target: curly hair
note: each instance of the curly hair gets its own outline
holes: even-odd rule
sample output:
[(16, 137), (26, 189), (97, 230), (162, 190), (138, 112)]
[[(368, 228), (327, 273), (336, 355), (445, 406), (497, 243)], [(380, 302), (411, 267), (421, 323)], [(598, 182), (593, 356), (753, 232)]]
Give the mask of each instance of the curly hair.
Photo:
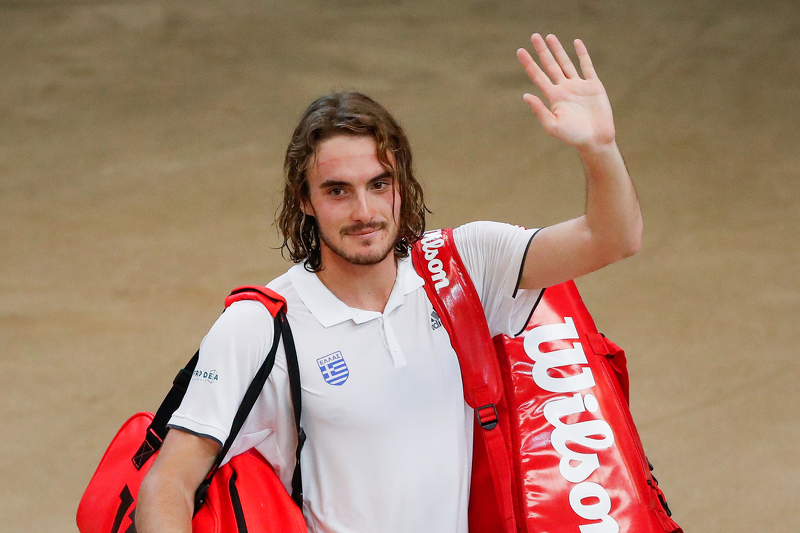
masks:
[(282, 253), (288, 252), (289, 258), (296, 263), (305, 262), (305, 268), (313, 273), (322, 270), (321, 257), (321, 242), (315, 217), (303, 213), (302, 205), (309, 197), (307, 173), (318, 146), (324, 141), (338, 135), (362, 136), (373, 137), (377, 146), (377, 157), (381, 165), (390, 172), (398, 189), (401, 203), (398, 225), (398, 236), (394, 251), (396, 259), (407, 257), (411, 245), (422, 237), (425, 229), (425, 215), (428, 210), (424, 202), (422, 188), (413, 175), (411, 148), (404, 131), (387, 110), (372, 99), (358, 92), (345, 92), (326, 95), (318, 98), (306, 109), (293, 133), (284, 161), (285, 178), (283, 203), (276, 214), (276, 224), (283, 236)]

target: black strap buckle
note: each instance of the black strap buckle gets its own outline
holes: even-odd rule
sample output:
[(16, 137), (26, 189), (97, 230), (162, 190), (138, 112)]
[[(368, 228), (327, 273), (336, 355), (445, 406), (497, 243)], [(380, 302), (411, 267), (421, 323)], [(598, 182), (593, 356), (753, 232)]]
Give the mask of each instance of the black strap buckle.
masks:
[(488, 404), (477, 408), (476, 407), (475, 412), (477, 421), (484, 430), (491, 430), (497, 426), (498, 420), (498, 416), (496, 408), (494, 404)]
[(185, 368), (182, 368), (175, 377), (173, 381), (173, 386), (180, 387), (183, 392), (186, 391), (193, 375), (193, 373)]
[(140, 470), (147, 461), (161, 448), (162, 440), (156, 432), (150, 427), (147, 430), (146, 436), (142, 443), (132, 458), (132, 462), (137, 470)]

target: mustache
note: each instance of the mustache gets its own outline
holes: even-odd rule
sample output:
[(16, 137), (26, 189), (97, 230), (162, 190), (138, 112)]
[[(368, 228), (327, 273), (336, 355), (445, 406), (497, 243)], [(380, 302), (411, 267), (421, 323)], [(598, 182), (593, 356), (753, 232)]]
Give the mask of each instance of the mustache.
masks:
[(343, 234), (359, 233), (365, 230), (380, 230), (388, 228), (388, 223), (384, 221), (372, 221), (374, 222), (362, 223), (358, 223), (347, 226), (341, 229), (340, 233)]

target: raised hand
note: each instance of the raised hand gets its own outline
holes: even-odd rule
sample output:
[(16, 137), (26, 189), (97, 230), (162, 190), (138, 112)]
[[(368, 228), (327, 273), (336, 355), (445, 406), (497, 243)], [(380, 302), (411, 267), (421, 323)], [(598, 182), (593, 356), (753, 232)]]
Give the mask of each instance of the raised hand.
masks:
[(539, 97), (526, 93), (523, 98), (544, 127), (546, 133), (580, 150), (596, 150), (615, 142), (615, 132), (612, 111), (605, 89), (596, 74), (586, 47), (581, 40), (575, 39), (574, 44), (579, 61), (582, 77), (558, 40), (553, 34), (544, 39), (538, 34), (533, 34), (531, 40), (542, 66), (538, 65), (526, 49), (520, 48), (517, 52), (517, 56), (528, 76), (537, 86), (549, 104), (549, 109)]

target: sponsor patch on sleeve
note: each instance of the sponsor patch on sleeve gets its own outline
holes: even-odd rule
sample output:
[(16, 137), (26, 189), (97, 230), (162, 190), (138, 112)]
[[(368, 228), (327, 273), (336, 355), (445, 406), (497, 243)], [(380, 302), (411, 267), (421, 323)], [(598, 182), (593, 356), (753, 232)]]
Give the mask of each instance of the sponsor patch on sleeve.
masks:
[(214, 383), (220, 379), (216, 370), (202, 370), (196, 369), (193, 374), (192, 379), (209, 383)]

